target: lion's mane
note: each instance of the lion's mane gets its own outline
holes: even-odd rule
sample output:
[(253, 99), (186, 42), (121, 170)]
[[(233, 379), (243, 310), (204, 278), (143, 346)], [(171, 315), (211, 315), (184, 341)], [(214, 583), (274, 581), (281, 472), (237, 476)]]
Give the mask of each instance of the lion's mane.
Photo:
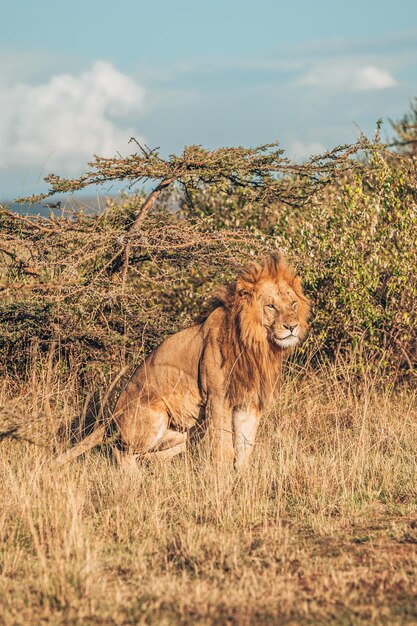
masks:
[(292, 267), (282, 255), (272, 254), (264, 259), (262, 263), (253, 262), (246, 265), (233, 282), (215, 292), (204, 317), (217, 308), (222, 307), (225, 313), (220, 331), (220, 349), (222, 357), (222, 365), (229, 372), (227, 386), (227, 396), (234, 405), (244, 401), (244, 395), (257, 395), (260, 409), (271, 390), (271, 381), (276, 381), (280, 374), (283, 358), (292, 349), (283, 349), (273, 344), (268, 340), (255, 312), (254, 303), (256, 288), (262, 281), (271, 280), (277, 283), (284, 282), (292, 288), (298, 299), (298, 315), (301, 328), (300, 339), (304, 336), (308, 329), (309, 302), (302, 291), (300, 278)]

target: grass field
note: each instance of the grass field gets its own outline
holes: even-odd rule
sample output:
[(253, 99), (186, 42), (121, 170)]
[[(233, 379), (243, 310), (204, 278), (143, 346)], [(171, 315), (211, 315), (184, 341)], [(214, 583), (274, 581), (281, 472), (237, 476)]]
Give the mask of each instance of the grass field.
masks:
[(5, 626), (35, 624), (159, 624), (415, 624), (417, 620), (417, 393), (393, 382), (381, 385), (378, 372), (357, 384), (345, 363), (311, 373), (288, 372), (276, 409), (265, 418), (250, 468), (245, 473), (218, 480), (202, 450), (164, 464), (119, 466), (99, 450), (58, 469), (49, 448), (56, 426), (72, 419), (83, 407), (71, 380), (63, 382), (34, 374), (25, 387), (17, 388), (4, 379), (1, 394), (0, 491), (0, 623)]

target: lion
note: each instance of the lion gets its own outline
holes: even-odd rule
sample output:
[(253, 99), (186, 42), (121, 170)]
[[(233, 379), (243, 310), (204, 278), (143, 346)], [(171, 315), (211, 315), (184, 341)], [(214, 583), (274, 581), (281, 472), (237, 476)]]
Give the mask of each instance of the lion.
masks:
[[(134, 372), (118, 399), (112, 414), (120, 433), (123, 454), (129, 457), (145, 458), (170, 457), (185, 451), (191, 432), (202, 429), (209, 436), (215, 466), (233, 465), (239, 470), (247, 464), (255, 443), (256, 435), (262, 413), (276, 395), (284, 358), (303, 340), (308, 330), (309, 302), (302, 289), (300, 278), (283, 255), (271, 254), (260, 263), (252, 262), (245, 266), (233, 282), (219, 290), (212, 299), (207, 312), (197, 323), (170, 336), (155, 349)], [(81, 453), (96, 445), (107, 429), (104, 424), (78, 445)], [(66, 454), (72, 457), (79, 455), (75, 447)]]

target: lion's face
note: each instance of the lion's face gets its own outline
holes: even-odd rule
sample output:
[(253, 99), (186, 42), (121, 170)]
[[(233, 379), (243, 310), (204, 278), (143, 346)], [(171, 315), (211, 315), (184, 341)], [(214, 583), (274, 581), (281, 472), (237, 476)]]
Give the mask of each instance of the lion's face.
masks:
[(269, 341), (282, 349), (294, 348), (304, 336), (306, 331), (304, 321), (300, 316), (300, 298), (290, 284), (283, 280), (277, 282), (268, 280), (258, 285), (257, 293), (255, 297), (255, 306), (258, 310), (259, 319), (266, 332)]
[(310, 306), (308, 298), (304, 295), (299, 276), (282, 255), (272, 253), (260, 263), (250, 262), (242, 269), (234, 283), (220, 293), (220, 300), (229, 312), (231, 329), (234, 323), (239, 340), (239, 345), (244, 344), (248, 350), (258, 354), (271, 352), (274, 359), (277, 351), (270, 348), (278, 348), (283, 351), (295, 348), (308, 332), (308, 321)]

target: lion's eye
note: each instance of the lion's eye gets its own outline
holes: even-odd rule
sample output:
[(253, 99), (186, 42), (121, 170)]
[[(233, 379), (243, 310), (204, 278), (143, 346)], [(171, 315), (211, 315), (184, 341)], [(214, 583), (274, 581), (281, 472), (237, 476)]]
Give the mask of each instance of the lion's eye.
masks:
[(292, 304), (292, 308), (296, 311), (298, 308), (298, 302), (296, 301), (295, 300)]
[(265, 306), (267, 307), (266, 308), (270, 309), (271, 310), (275, 310), (275, 308), (274, 304), (269, 304)]

